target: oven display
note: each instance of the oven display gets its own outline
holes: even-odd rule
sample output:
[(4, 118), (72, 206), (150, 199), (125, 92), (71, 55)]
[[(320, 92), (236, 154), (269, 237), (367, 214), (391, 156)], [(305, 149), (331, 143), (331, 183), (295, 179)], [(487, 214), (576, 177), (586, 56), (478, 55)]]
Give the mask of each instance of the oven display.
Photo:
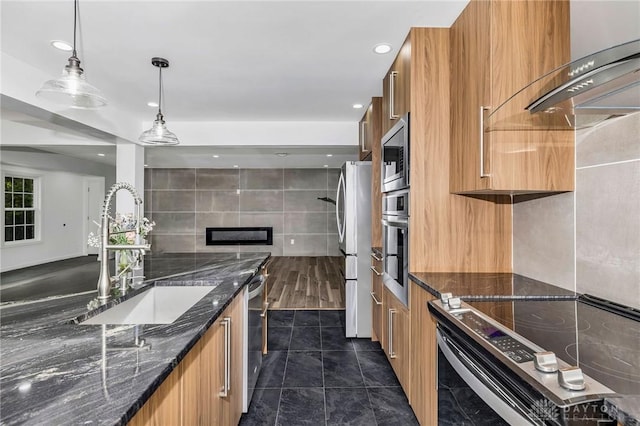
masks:
[(456, 316), (462, 323), (484, 339), (490, 344), (512, 360), (517, 363), (523, 363), (534, 359), (533, 355), (534, 351), (503, 331), (483, 319), (472, 312), (467, 312)]

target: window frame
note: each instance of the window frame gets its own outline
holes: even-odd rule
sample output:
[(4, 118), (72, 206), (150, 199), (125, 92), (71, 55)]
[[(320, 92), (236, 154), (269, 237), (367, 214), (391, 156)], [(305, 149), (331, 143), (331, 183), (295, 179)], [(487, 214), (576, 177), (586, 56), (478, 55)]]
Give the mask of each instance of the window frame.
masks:
[[(5, 247), (10, 247), (26, 245), (37, 244), (41, 242), (42, 231), (41, 227), (42, 221), (41, 179), (42, 175), (16, 170), (3, 170), (1, 175), (2, 181), (2, 213), (0, 219), (2, 227), (2, 237), (0, 240), (0, 246)], [(9, 241), (5, 241), (5, 211), (34, 211), (35, 219), (33, 224), (34, 228), (34, 238), (30, 239), (26, 239)], [(6, 192), (5, 185), (5, 181), (6, 177), (15, 178), (29, 179), (33, 181), (33, 208), (5, 208), (5, 196)]]

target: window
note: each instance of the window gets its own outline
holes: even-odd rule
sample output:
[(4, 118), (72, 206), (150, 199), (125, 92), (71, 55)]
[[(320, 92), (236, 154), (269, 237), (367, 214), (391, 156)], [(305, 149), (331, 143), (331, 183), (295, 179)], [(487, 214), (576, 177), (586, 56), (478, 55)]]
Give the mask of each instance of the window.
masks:
[(36, 179), (28, 177), (9, 176), (5, 175), (4, 180), (4, 243), (23, 241), (36, 240), (37, 232), (36, 228), (37, 204)]

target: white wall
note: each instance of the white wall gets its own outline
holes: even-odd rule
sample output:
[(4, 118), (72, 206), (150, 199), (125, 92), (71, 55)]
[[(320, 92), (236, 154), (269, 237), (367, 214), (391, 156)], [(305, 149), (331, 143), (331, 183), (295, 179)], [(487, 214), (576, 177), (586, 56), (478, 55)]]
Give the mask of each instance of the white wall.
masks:
[(101, 176), (105, 178), (105, 184), (107, 188), (115, 182), (115, 167), (54, 154), (8, 151), (2, 150), (1, 172), (35, 175), (40, 177), (41, 208), (40, 213), (40, 241), (33, 243), (25, 243), (0, 247), (0, 272), (83, 255), (83, 251), (86, 243), (84, 235), (84, 179), (89, 176)]

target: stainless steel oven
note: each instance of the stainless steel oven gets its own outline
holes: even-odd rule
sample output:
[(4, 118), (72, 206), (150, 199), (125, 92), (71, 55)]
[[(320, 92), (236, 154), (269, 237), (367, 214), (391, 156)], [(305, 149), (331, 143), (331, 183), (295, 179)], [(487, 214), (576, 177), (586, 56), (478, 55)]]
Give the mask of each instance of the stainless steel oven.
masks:
[(385, 194), (383, 198), (383, 214), (382, 218), (383, 230), (383, 283), (403, 304), (408, 305), (408, 253), (409, 231), (408, 227), (409, 197), (409, 190), (403, 190)]
[(382, 193), (403, 189), (409, 187), (409, 161), (410, 157), (409, 148), (409, 112), (402, 117), (398, 121), (382, 138), (382, 150), (381, 173)]

